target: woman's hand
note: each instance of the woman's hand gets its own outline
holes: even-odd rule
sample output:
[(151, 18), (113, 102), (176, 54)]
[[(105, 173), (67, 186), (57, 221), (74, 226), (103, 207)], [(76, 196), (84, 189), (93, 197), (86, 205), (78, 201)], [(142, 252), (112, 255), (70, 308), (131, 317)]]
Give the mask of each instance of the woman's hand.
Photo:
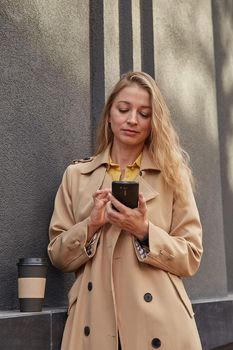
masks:
[[(149, 223), (147, 217), (147, 209), (145, 200), (142, 194), (143, 193), (139, 193), (138, 208), (132, 209), (127, 207), (121, 203), (110, 193), (108, 194), (109, 202), (106, 207), (106, 215), (109, 222), (114, 225), (124, 230), (129, 232), (133, 235), (140, 240), (143, 240), (148, 234)], [(113, 205), (118, 211), (112, 208), (112, 204)]]
[(90, 240), (94, 233), (102, 226), (106, 223), (108, 222), (106, 215), (106, 204), (108, 203), (109, 199), (108, 194), (109, 196), (110, 190), (111, 189), (101, 189), (103, 190), (98, 190), (93, 194), (94, 206), (89, 217), (88, 228), (88, 235), (87, 240)]

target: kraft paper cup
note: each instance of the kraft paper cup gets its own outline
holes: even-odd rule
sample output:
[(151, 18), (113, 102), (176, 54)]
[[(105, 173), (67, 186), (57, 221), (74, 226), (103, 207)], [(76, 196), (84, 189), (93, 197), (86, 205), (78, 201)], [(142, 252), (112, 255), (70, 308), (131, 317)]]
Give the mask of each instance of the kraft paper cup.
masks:
[(20, 258), (17, 264), (18, 268), (18, 295), (20, 307), (20, 312), (41, 312), (44, 299), (46, 282), (47, 264), (47, 258)]

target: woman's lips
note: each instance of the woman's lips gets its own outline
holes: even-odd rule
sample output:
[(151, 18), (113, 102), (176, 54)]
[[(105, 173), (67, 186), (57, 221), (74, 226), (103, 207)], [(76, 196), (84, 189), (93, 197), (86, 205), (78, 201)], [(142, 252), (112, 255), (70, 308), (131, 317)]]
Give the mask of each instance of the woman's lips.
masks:
[(139, 133), (139, 132), (134, 130), (128, 129), (122, 129), (123, 132), (128, 135), (134, 135)]

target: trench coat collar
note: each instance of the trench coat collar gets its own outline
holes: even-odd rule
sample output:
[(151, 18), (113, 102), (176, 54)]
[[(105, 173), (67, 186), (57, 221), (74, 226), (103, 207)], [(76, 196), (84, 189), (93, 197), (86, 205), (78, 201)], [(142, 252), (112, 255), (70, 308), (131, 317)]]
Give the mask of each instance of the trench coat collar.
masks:
[[(110, 150), (111, 146), (109, 145), (106, 149), (106, 150), (94, 157), (91, 161), (84, 164), (81, 173), (83, 174), (87, 174), (92, 172), (98, 168), (104, 165), (106, 169), (107, 168), (109, 163), (109, 158)], [(149, 151), (147, 146), (145, 146), (142, 153), (142, 157), (140, 170), (142, 171), (147, 170), (151, 170), (160, 171), (159, 167), (158, 167), (152, 159), (149, 153)]]
[(83, 163), (83, 167), (81, 171), (82, 174), (87, 174), (92, 172), (98, 168), (102, 166), (105, 166), (106, 169), (109, 163), (109, 162), (110, 144), (106, 149), (106, 150), (102, 152), (93, 158), (91, 161), (84, 164)]
[[(81, 172), (83, 174), (92, 174), (95, 170), (95, 180), (92, 184), (93, 188), (90, 189), (93, 193), (102, 186), (110, 188), (112, 180), (106, 171), (109, 163), (110, 146), (108, 146), (106, 150), (95, 157), (89, 162), (83, 164)], [(140, 173), (137, 178), (139, 185), (140, 190), (143, 194), (146, 202), (156, 197), (159, 193), (154, 189), (152, 185), (154, 177), (154, 172), (160, 172), (160, 170), (152, 159), (150, 155), (147, 147), (144, 147), (142, 157), (141, 165), (140, 169)], [(144, 178), (144, 171), (153, 170), (147, 174), (146, 178)]]

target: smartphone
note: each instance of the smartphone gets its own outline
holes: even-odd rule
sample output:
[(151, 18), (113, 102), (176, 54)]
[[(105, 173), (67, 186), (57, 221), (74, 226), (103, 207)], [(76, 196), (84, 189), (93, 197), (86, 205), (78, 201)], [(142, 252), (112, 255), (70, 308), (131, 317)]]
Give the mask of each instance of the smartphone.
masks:
[(112, 184), (112, 192), (113, 196), (126, 206), (133, 209), (138, 207), (138, 200), (139, 186), (138, 182), (132, 181), (113, 181)]

